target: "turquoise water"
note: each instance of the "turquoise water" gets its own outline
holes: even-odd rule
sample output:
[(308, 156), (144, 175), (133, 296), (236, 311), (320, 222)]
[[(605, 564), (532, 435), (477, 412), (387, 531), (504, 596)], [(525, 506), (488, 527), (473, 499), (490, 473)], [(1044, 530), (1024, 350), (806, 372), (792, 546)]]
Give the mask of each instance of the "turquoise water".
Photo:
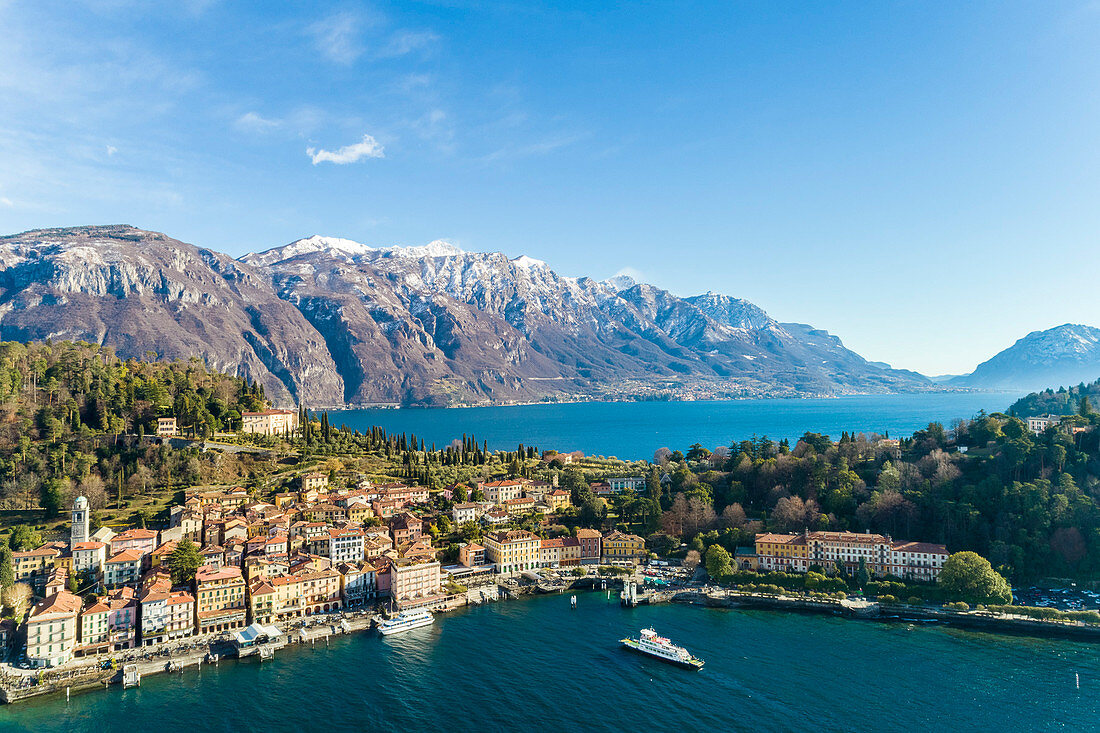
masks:
[(709, 448), (757, 436), (794, 439), (808, 431), (823, 433), (838, 439), (842, 431), (888, 433), (895, 437), (906, 436), (936, 420), (948, 426), (953, 419), (973, 417), (981, 408), (989, 412), (1004, 410), (1021, 395), (1013, 393), (938, 393), (845, 397), (828, 399), (751, 400), (642, 403), (584, 403), (441, 409), (370, 409), (330, 412), (332, 423), (362, 430), (377, 425), (395, 433), (411, 432), (440, 448), (466, 433), (488, 441), (491, 449), (514, 450), (518, 443), (563, 451), (581, 450), (588, 454), (610, 456), (633, 460), (651, 458), (657, 448), (684, 449), (697, 441)]
[[(177, 675), (146, 678), (139, 689), (90, 692), (65, 699), (40, 700), (0, 709), (0, 729), (31, 731), (204, 731), (508, 731), (535, 728), (548, 731), (614, 731), (963, 730), (1097, 730), (1100, 720), (1100, 646), (815, 616), (670, 605), (624, 610), (598, 593), (580, 594), (578, 610), (571, 612), (566, 594), (495, 604), (437, 618), (435, 626), (384, 639), (371, 633), (348, 636), (325, 647), (283, 650), (273, 662), (244, 661)], [(687, 671), (620, 649), (616, 640), (651, 624), (707, 661), (702, 672)]]

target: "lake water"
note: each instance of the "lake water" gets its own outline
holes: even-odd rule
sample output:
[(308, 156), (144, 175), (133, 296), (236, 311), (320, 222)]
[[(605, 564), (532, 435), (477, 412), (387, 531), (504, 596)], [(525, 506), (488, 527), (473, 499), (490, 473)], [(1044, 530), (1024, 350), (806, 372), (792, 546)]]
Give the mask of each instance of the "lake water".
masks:
[(684, 449), (697, 441), (709, 449), (756, 435), (792, 441), (807, 431), (825, 433), (837, 440), (842, 431), (888, 433), (894, 437), (907, 436), (936, 420), (948, 427), (953, 419), (971, 417), (983, 409), (989, 412), (1005, 410), (1022, 394), (986, 392), (856, 396), (822, 399), (776, 399), (682, 402), (536, 404), (519, 406), (434, 409), (367, 409), (330, 412), (332, 423), (362, 430), (378, 425), (393, 433), (410, 432), (441, 448), (466, 432), (488, 442), (491, 449), (514, 450), (517, 443), (562, 451), (581, 450), (590, 455), (616, 456), (625, 459), (650, 459), (658, 448)]
[[(599, 593), (586, 593), (572, 612), (566, 594), (480, 606), (438, 618), (434, 626), (387, 638), (365, 633), (334, 640), (330, 647), (284, 649), (273, 662), (230, 662), (181, 675), (147, 677), (138, 689), (99, 691), (0, 708), (0, 729), (35, 732), (172, 731), (501, 731), (795, 731), (1096, 730), (1100, 724), (1100, 645), (973, 633), (934, 626), (914, 626), (760, 611), (720, 610), (674, 604), (625, 610)], [(702, 672), (684, 670), (619, 648), (617, 640), (650, 625), (707, 661)]]

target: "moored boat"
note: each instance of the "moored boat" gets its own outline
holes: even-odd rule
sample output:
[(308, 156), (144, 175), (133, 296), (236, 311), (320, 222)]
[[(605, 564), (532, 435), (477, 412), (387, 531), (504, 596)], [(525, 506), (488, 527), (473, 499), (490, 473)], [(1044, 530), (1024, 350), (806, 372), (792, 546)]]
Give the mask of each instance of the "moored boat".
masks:
[(421, 609), (410, 611), (403, 611), (396, 616), (382, 622), (378, 627), (381, 634), (388, 635), (402, 632), (430, 625), (434, 622), (434, 617), (428, 610)]
[(652, 628), (640, 630), (640, 635), (638, 639), (625, 638), (620, 641), (625, 647), (670, 663), (697, 670), (703, 668), (704, 662), (694, 656), (684, 648), (674, 644), (668, 639), (657, 634)]

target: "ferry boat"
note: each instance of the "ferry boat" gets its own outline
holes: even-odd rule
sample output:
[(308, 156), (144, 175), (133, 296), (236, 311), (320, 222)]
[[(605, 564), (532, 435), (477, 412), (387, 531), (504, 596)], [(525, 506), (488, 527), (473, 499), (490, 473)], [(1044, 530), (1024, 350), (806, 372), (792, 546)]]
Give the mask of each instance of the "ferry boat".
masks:
[(434, 617), (428, 610), (421, 609), (409, 611), (403, 611), (396, 616), (382, 622), (379, 626), (379, 630), (382, 635), (395, 634), (430, 625), (434, 622)]
[(697, 670), (703, 668), (704, 662), (694, 656), (684, 648), (673, 644), (669, 639), (660, 636), (651, 628), (640, 630), (640, 635), (638, 639), (625, 638), (620, 641), (626, 647), (647, 655), (678, 665)]

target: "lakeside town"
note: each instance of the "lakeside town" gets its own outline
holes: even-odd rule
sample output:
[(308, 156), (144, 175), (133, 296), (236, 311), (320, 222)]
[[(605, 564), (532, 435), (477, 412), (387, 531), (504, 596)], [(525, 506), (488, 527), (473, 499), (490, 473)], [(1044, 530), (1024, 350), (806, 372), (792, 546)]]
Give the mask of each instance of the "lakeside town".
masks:
[[(565, 536), (541, 536), (516, 525), (521, 517), (534, 517), (549, 527), (555, 515), (572, 507), (570, 493), (549, 482), (520, 477), (448, 486), (437, 491), (402, 483), (376, 484), (363, 476), (337, 487), (324, 472), (306, 472), (297, 477), (297, 489), (259, 498), (242, 487), (187, 491), (184, 503), (170, 507), (167, 528), (92, 528), (88, 498), (79, 495), (72, 504), (69, 537), (10, 555), (14, 580), (31, 590), (34, 601), (21, 627), (6, 619), (3, 628), (5, 646), (18, 639), (23, 648), (12, 671), (55, 668), (192, 638), (231, 640), (247, 628), (267, 629), (345, 611), (382, 608), (390, 612), (446, 608), (498, 598), (499, 584), (518, 575), (540, 581), (539, 570), (562, 571), (579, 578), (602, 565), (612, 572), (629, 572), (656, 557), (637, 534), (579, 527)], [(753, 551), (737, 552), (737, 569), (807, 573), (814, 567), (831, 566), (920, 581), (935, 581), (949, 555), (943, 545), (900, 541), (870, 533), (806, 531), (800, 534), (759, 533)], [(443, 564), (425, 526), (442, 516), (441, 502), (454, 526), (483, 525), (481, 541), (461, 543), (455, 563)], [(297, 431), (297, 411), (268, 409), (243, 415), (243, 432), (266, 435)], [(607, 498), (645, 488), (645, 476), (608, 477), (589, 486), (594, 495)], [(159, 418), (158, 437), (169, 438), (177, 431), (174, 418)]]
[[(546, 526), (572, 505), (570, 493), (549, 482), (519, 477), (449, 486), (436, 491), (414, 484), (373, 482), (363, 476), (336, 487), (323, 472), (304, 472), (297, 477), (297, 490), (259, 498), (242, 486), (215, 490), (189, 489), (183, 503), (170, 507), (168, 527), (92, 528), (88, 499), (79, 495), (72, 504), (69, 537), (10, 554), (14, 581), (28, 587), (35, 601), (18, 629), (10, 618), (3, 627), (5, 646), (21, 641), (20, 668), (60, 668), (77, 660), (170, 643), (191, 637), (224, 638), (253, 624), (285, 624), (343, 611), (382, 607), (391, 612), (426, 608), (436, 610), (497, 597), (498, 583), (521, 574), (538, 581), (540, 570), (564, 571), (580, 578), (596, 566), (630, 570), (657, 557), (638, 534), (578, 527), (564, 536), (541, 536), (518, 526), (519, 519), (533, 517)], [(875, 575), (934, 582), (949, 555), (943, 545), (893, 540), (878, 534), (809, 531), (798, 534), (758, 533), (753, 552), (737, 552), (738, 569), (806, 573), (814, 566), (842, 566), (854, 573), (863, 568)], [(448, 507), (451, 524), (484, 526), (480, 542), (462, 542), (455, 563), (443, 564), (426, 526), (443, 516), (441, 506)], [(297, 431), (297, 411), (271, 409), (243, 414), (243, 432), (266, 436)], [(599, 498), (645, 489), (644, 475), (602, 479), (588, 487)], [(169, 438), (177, 431), (174, 418), (159, 418), (158, 437)]]
[[(909, 438), (844, 433), (839, 440), (808, 432), (795, 442), (756, 437), (709, 450), (696, 443), (684, 451), (660, 448), (651, 461), (628, 461), (518, 445), (515, 450), (493, 450), (470, 435), (440, 448), (414, 436), (333, 426), (326, 413), (273, 408), (257, 386), (202, 371), (200, 365), (103, 361), (111, 378), (136, 382), (111, 394), (134, 395), (117, 406), (124, 419), (96, 418), (105, 427), (131, 430), (97, 433), (74, 412), (38, 442), (12, 443), (11, 466), (55, 467), (61, 477), (38, 484), (38, 507), (27, 493), (12, 493), (10, 515), (40, 522), (11, 523), (0, 550), (0, 581), (6, 613), (0, 632), (7, 659), (0, 667), (0, 685), (7, 701), (110, 681), (137, 683), (142, 675), (231, 656), (270, 655), (284, 644), (314, 642), (325, 634), (371, 628), (396, 614), (425, 610), (433, 613), (540, 592), (621, 587), (623, 603), (683, 602), (876, 616), (933, 619), (973, 625), (995, 617), (1029, 633), (1100, 628), (1100, 614), (1085, 605), (1047, 608), (1044, 596), (1032, 594), (1036, 607), (1015, 606), (1005, 577), (974, 550), (974, 533), (957, 533), (962, 549), (921, 536), (920, 527), (950, 528), (922, 513), (943, 511), (938, 492), (965, 488), (968, 475), (1002, 467), (1006, 440), (1029, 443), (1043, 463), (1071, 465), (1094, 448), (1095, 414), (1017, 418), (999, 412), (956, 423), (950, 432), (935, 424)], [(1073, 490), (1065, 472), (1052, 488), (1055, 497)], [(61, 457), (34, 463), (38, 446)]]

